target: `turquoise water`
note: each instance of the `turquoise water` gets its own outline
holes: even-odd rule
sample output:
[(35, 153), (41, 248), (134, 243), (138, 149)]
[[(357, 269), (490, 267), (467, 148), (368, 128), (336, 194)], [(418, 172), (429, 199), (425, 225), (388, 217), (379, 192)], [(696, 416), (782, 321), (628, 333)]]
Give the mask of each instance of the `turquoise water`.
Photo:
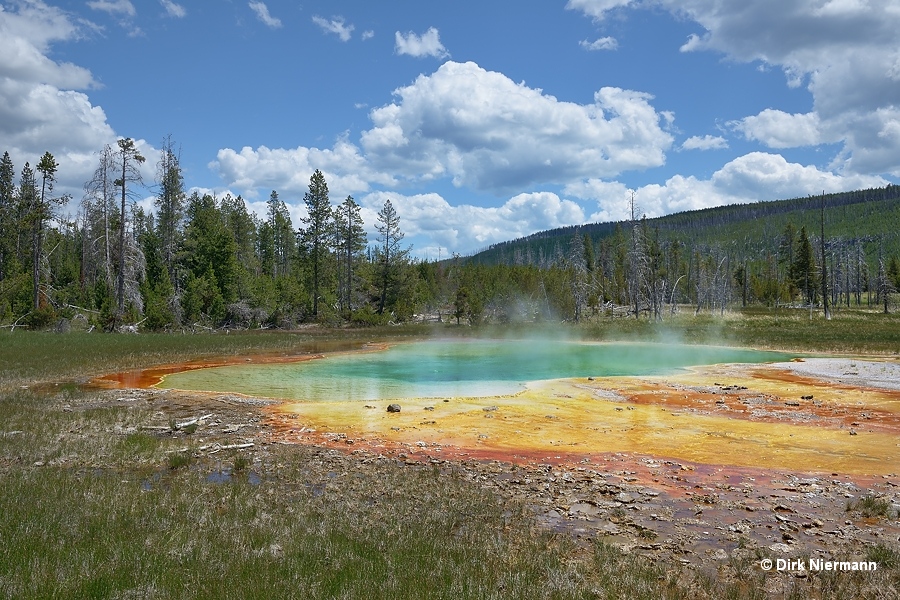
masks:
[(527, 339), (502, 341), (438, 340), (398, 344), (384, 351), (333, 355), (314, 360), (294, 363), (233, 365), (170, 374), (158, 387), (190, 390), (239, 393), (256, 396), (305, 401), (377, 400), (409, 397), (432, 398), (463, 396), (488, 396), (514, 393), (522, 389), (526, 382), (571, 377), (666, 374), (683, 367), (722, 363), (755, 363), (788, 360), (791, 355), (735, 348), (665, 344), (589, 343)]

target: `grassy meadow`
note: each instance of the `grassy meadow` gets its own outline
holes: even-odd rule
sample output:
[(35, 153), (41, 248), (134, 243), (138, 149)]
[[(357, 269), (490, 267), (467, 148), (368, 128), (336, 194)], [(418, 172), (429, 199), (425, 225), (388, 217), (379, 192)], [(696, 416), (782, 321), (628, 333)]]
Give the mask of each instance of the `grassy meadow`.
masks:
[[(378, 330), (232, 333), (195, 335), (1, 332), (0, 342), (0, 598), (448, 598), (764, 598), (897, 598), (900, 587), (900, 554), (893, 545), (870, 548), (884, 567), (874, 574), (823, 574), (781, 582), (775, 591), (754, 563), (730, 561), (720, 568), (738, 577), (719, 579), (715, 572), (659, 563), (619, 551), (601, 540), (587, 542), (538, 528), (528, 508), (489, 494), (457, 474), (456, 467), (419, 465), (301, 446), (266, 444), (214, 453), (205, 451), (205, 434), (145, 427), (159, 418), (145, 400), (118, 401), (120, 393), (91, 390), (75, 384), (100, 373), (216, 356), (300, 352), (346, 339), (365, 341), (438, 334), (470, 334), (469, 328), (439, 329), (411, 326)], [(595, 339), (676, 339), (807, 351), (896, 353), (900, 347), (900, 320), (894, 315), (840, 313), (827, 325), (820, 316), (760, 312), (719, 317), (679, 315), (659, 325), (622, 320), (566, 328), (569, 335)], [(522, 325), (514, 334), (531, 333)]]

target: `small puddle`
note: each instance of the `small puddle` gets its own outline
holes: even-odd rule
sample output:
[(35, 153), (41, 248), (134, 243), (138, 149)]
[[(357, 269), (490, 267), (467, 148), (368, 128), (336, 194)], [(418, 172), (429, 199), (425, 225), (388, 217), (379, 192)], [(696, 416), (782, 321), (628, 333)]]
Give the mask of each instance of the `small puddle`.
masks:
[(223, 469), (207, 474), (206, 481), (213, 484), (225, 484), (230, 483), (244, 479), (252, 486), (259, 486), (262, 480), (258, 473), (252, 471), (244, 473), (242, 472), (236, 474), (227, 469)]
[(211, 473), (207, 475), (206, 480), (208, 483), (221, 484), (230, 483), (232, 480), (232, 476), (230, 472), (222, 470), (224, 471), (216, 471)]

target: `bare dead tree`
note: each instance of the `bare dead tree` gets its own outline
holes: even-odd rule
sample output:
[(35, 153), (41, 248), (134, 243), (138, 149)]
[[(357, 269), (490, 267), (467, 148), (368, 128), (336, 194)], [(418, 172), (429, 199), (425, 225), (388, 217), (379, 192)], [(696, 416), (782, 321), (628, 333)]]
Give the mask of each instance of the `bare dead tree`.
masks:
[(820, 232), (821, 242), (821, 259), (822, 263), (821, 270), (821, 281), (824, 313), (826, 320), (831, 320), (831, 313), (828, 298), (828, 291), (826, 253), (826, 244), (824, 224), (825, 200), (825, 193), (823, 189), (821, 200), (820, 223), (821, 228)]
[(577, 228), (570, 243), (568, 255), (565, 262), (572, 270), (571, 288), (574, 305), (574, 321), (579, 323), (590, 292), (590, 284), (585, 253), (584, 239)]
[(115, 153), (110, 145), (106, 145), (100, 153), (98, 166), (91, 179), (85, 185), (85, 194), (82, 201), (85, 223), (85, 245), (89, 248), (87, 253), (95, 262), (98, 251), (98, 244), (102, 265), (102, 271), (107, 285), (111, 290), (114, 283), (112, 261), (112, 245), (110, 239), (111, 216), (115, 209)]
[(861, 306), (862, 294), (862, 275), (866, 266), (862, 252), (862, 240), (857, 240), (856, 248), (857, 252), (856, 263), (856, 303), (857, 307)]
[(637, 216), (639, 209), (635, 202), (634, 192), (632, 191), (629, 203), (630, 213), (631, 239), (627, 256), (628, 264), (628, 276), (626, 284), (635, 318), (639, 318), (646, 280), (647, 265), (648, 259), (646, 249), (646, 235), (644, 224), (637, 221)]
[(120, 168), (121, 177), (115, 180), (115, 185), (121, 188), (121, 206), (119, 230), (119, 269), (117, 275), (117, 321), (121, 320), (125, 307), (125, 284), (126, 228), (126, 202), (129, 196), (128, 183), (134, 183), (142, 186), (143, 181), (139, 167), (145, 160), (138, 150), (132, 138), (124, 138), (117, 141), (119, 150), (116, 156), (116, 161)]

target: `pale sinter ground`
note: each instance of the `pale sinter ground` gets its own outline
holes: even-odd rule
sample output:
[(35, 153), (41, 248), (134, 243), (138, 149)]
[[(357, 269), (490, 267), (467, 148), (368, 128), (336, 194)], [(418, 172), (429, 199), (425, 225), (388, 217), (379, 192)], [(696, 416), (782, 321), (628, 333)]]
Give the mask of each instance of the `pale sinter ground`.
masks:
[(771, 367), (787, 369), (799, 375), (821, 379), (832, 380), (849, 385), (867, 387), (874, 387), (900, 391), (900, 363), (884, 361), (858, 360), (851, 358), (808, 358), (802, 360), (772, 364)]

